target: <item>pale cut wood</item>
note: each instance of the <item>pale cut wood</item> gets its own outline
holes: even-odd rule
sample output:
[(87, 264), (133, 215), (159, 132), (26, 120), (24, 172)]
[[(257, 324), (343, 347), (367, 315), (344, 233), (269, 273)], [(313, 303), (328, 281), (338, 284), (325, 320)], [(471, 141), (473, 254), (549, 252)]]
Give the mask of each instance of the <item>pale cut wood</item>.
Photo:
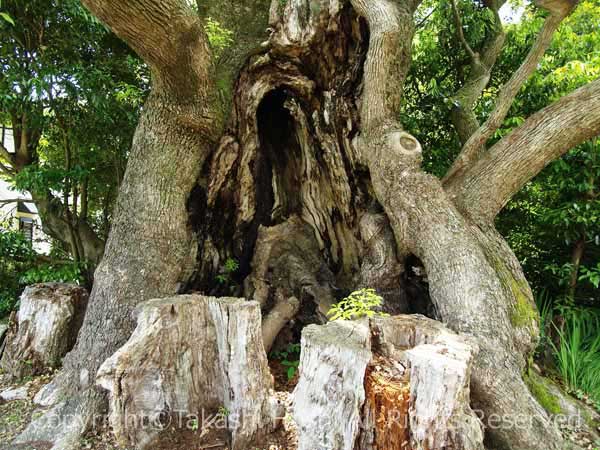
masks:
[(84, 288), (78, 285), (57, 283), (45, 283), (28, 286), (21, 296), (19, 310), (14, 321), (11, 325), (6, 337), (5, 348), (0, 361), (0, 368), (15, 378), (38, 374), (49, 368), (55, 368), (59, 366), (62, 358), (73, 346), (87, 306), (88, 294)]
[[(469, 340), (448, 330), (442, 323), (420, 316), (399, 316), (351, 322), (338, 321), (322, 326), (309, 326), (303, 332), (299, 382), (294, 394), (294, 418), (298, 424), (299, 450), (393, 450), (397, 449), (430, 450), (438, 449), (469, 450), (483, 450), (483, 426), (470, 407), (470, 369), (478, 347)], [(394, 419), (390, 402), (372, 401), (365, 403), (365, 384), (377, 378), (382, 386), (386, 386), (380, 361), (388, 361), (390, 377), (390, 392), (396, 392), (398, 416)], [(410, 439), (409, 443), (386, 436), (382, 439), (384, 421), (401, 432), (408, 428)], [(376, 377), (365, 375), (369, 361), (377, 372)], [(408, 409), (404, 406), (406, 382), (410, 391)], [(388, 420), (404, 420), (405, 424), (392, 423)], [(386, 405), (374, 411), (373, 404)], [(392, 448), (388, 446), (393, 440), (397, 444)]]
[(311, 325), (303, 329), (301, 343), (300, 377), (293, 394), (293, 415), (298, 427), (298, 450), (352, 450), (360, 430), (361, 410), (365, 397), (363, 382), (367, 365), (372, 357), (368, 321), (357, 322), (335, 321), (322, 326)]
[[(147, 301), (137, 308), (137, 326), (128, 342), (102, 364), (97, 375), (97, 383), (109, 391), (110, 407), (109, 419), (119, 443), (140, 449), (151, 448), (164, 422), (176, 426), (181, 418), (184, 427), (187, 422), (186, 417), (207, 415), (222, 412), (232, 439), (232, 450), (245, 450), (252, 440), (272, 431), (276, 427), (277, 406), (272, 393), (273, 383), (262, 341), (259, 303), (233, 298), (218, 298), (195, 295), (186, 295)], [(157, 426), (143, 426), (141, 420)]]

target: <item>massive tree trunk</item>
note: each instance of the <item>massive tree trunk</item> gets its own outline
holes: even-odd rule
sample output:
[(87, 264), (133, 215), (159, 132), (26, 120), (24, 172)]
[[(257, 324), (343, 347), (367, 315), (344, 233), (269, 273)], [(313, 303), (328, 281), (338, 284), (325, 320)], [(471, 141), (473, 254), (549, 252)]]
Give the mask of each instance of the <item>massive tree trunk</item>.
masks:
[[(127, 169), (121, 186), (114, 219), (102, 262), (96, 271), (87, 313), (75, 347), (65, 358), (63, 372), (53, 381), (66, 400), (29, 427), (19, 439), (23, 441), (35, 440), (54, 441), (55, 449), (77, 448), (79, 437), (105, 403), (105, 394), (95, 387), (95, 376), (100, 365), (128, 339), (135, 325), (132, 312), (136, 304), (148, 299), (176, 293), (192, 271), (196, 252), (194, 235), (189, 225), (187, 203), (203, 162), (213, 147), (219, 128), (219, 122), (214, 113), (215, 101), (209, 69), (210, 53), (201, 23), (193, 11), (172, 1), (171, 9), (164, 5), (121, 3), (115, 9), (101, 1), (88, 1), (88, 6), (117, 30), (152, 66), (153, 90), (145, 105), (134, 139)], [(140, 39), (140, 35), (161, 35), (159, 43)], [(55, 416), (70, 417), (69, 421), (57, 420)]]
[[(270, 38), (249, 55), (236, 80), (230, 121), (219, 142), (215, 139), (219, 124), (208, 66), (210, 58), (199, 19), (177, 1), (84, 1), (87, 5), (133, 47), (151, 65), (154, 85), (136, 134), (103, 262), (97, 270), (88, 313), (76, 346), (55, 384), (70, 388), (71, 400), (54, 408), (54, 414), (74, 413), (82, 418), (81, 426), (62, 431), (55, 448), (67, 449), (103, 403), (104, 395), (92, 387), (98, 366), (126, 341), (133, 328), (132, 310), (140, 301), (190, 289), (213, 295), (241, 295), (258, 300), (264, 313), (263, 338), (270, 344), (293, 315), (292, 328), (324, 320), (324, 314), (334, 301), (358, 287), (374, 287), (385, 297), (385, 309), (391, 312), (427, 312), (457, 332), (472, 335), (480, 348), (471, 376), (473, 405), (483, 413), (487, 440), (496, 449), (563, 449), (563, 440), (520, 376), (537, 339), (537, 315), (530, 288), (513, 253), (492, 226), (493, 218), (508, 197), (534, 173), (526, 163), (533, 161), (536, 169), (568, 149), (562, 139), (540, 152), (538, 147), (553, 137), (541, 128), (534, 143), (526, 142), (510, 154), (507, 147), (528, 132), (529, 122), (445, 183), (421, 170), (421, 145), (397, 123), (403, 82), (409, 67), (413, 27), (412, 16), (419, 1), (365, 0), (273, 0), (270, 11)], [(513, 182), (483, 198), (475, 193), (482, 183), (475, 167), (487, 168), (493, 180), (501, 180), (497, 166), (514, 163)], [(576, 143), (600, 130), (596, 83), (574, 97), (592, 103), (592, 125), (571, 136)], [(47, 428), (33, 427), (21, 439), (49, 439)], [(223, 278), (223, 268), (230, 257), (239, 261), (239, 269)], [(565, 122), (581, 126), (568, 107)]]

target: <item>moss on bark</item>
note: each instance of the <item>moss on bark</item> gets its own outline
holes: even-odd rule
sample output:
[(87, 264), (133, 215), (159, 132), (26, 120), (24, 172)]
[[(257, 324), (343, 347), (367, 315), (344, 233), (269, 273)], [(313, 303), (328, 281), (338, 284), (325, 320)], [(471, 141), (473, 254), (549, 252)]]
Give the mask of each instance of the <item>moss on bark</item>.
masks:
[(543, 377), (530, 370), (528, 370), (524, 377), (524, 379), (531, 392), (543, 408), (550, 414), (560, 414), (562, 411), (559, 401), (550, 391), (546, 385)]

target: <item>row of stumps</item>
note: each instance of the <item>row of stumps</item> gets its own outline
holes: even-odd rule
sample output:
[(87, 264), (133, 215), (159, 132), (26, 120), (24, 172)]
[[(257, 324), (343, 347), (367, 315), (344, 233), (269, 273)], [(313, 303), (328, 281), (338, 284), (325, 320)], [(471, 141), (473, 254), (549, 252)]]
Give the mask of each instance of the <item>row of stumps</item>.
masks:
[[(297, 427), (297, 450), (483, 450), (483, 426), (469, 406), (469, 370), (478, 348), (465, 337), (451, 332), (440, 323), (422, 316), (400, 315), (306, 326), (303, 330), (298, 383), (292, 395), (291, 415)], [(127, 448), (150, 449), (159, 440), (166, 427), (189, 426), (198, 418), (214, 415), (221, 417), (222, 429), (231, 450), (246, 450), (259, 445), (286, 420), (286, 410), (275, 391), (262, 339), (260, 306), (257, 302), (236, 298), (217, 298), (198, 295), (183, 295), (144, 302), (137, 308), (137, 326), (127, 343), (103, 363), (96, 376), (96, 383), (108, 391), (110, 404), (109, 420), (118, 442)], [(50, 301), (32, 295), (17, 323), (2, 362), (7, 365), (25, 351), (35, 354), (41, 344), (21, 346), (20, 342), (47, 342), (28, 335), (39, 330), (61, 337), (65, 330), (53, 329), (50, 325), (65, 327), (66, 320), (48, 321), (48, 308), (70, 303), (57, 301), (57, 294), (68, 287), (53, 286)], [(69, 317), (80, 318), (75, 309), (67, 308)], [(40, 286), (35, 292), (45, 292)]]
[[(483, 449), (483, 427), (469, 406), (469, 374), (476, 347), (463, 338), (451, 332), (440, 323), (424, 317), (403, 315), (392, 317), (333, 322), (323, 325), (310, 325), (303, 330), (299, 381), (293, 393), (292, 417), (298, 426), (298, 450), (384, 450)], [(227, 426), (232, 450), (250, 449), (276, 429), (285, 415), (273, 392), (273, 381), (261, 339), (260, 309), (258, 303), (239, 299), (189, 295), (150, 301), (140, 306), (137, 327), (130, 340), (102, 366), (98, 374), (98, 383), (110, 392), (111, 406), (110, 421), (121, 443), (138, 448), (149, 448), (159, 432), (140, 425), (176, 411), (202, 412), (222, 409), (227, 411)], [(150, 418), (137, 427), (130, 417)]]

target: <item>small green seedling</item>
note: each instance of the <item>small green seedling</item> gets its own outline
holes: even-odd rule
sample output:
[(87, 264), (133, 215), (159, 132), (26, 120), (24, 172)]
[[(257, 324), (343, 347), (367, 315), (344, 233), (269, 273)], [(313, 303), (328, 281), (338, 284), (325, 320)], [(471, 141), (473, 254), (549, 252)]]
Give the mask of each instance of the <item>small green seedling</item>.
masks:
[(375, 310), (383, 305), (383, 298), (377, 294), (375, 290), (370, 288), (364, 288), (353, 292), (347, 297), (332, 306), (327, 313), (330, 321), (341, 320), (354, 320), (365, 316), (370, 317), (379, 316), (384, 318), (389, 314)]

